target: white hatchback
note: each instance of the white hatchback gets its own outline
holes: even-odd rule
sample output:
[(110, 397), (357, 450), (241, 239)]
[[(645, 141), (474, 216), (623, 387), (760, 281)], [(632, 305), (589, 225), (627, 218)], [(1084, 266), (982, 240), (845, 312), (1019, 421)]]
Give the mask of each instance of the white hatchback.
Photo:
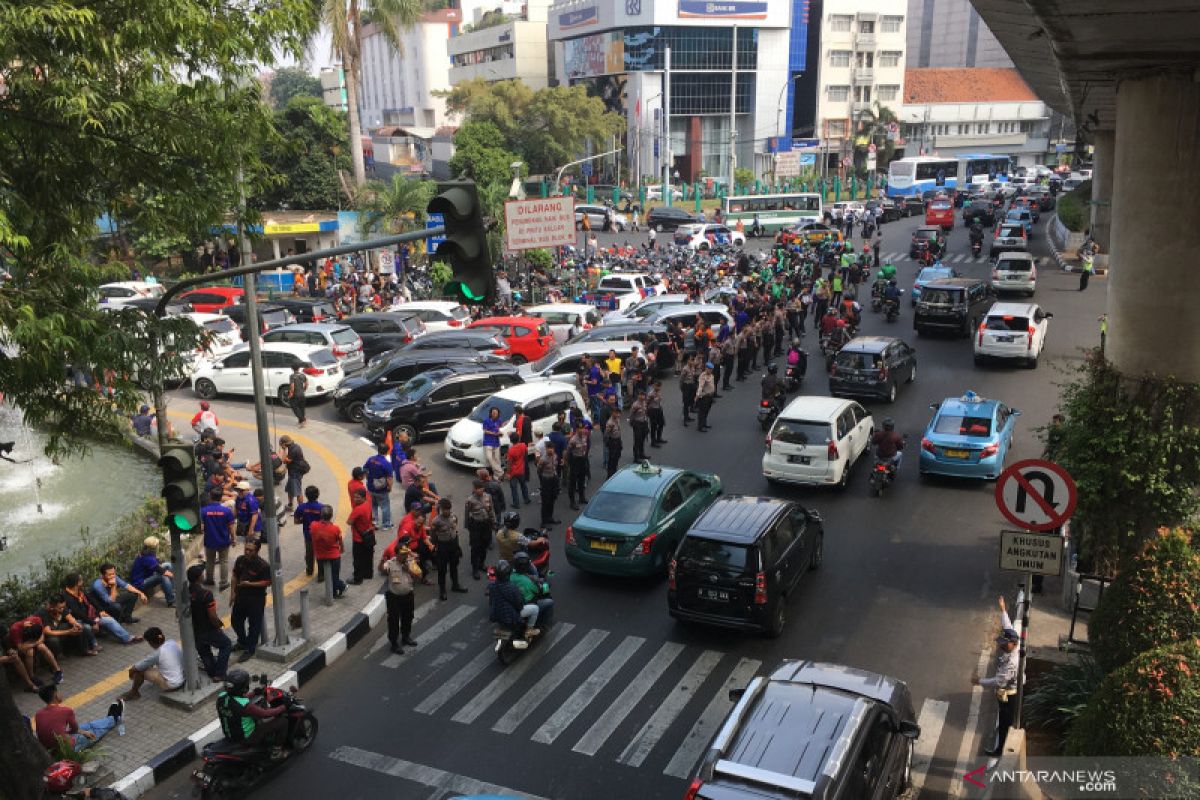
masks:
[(702, 223), (678, 227), (675, 233), (674, 238), (676, 245), (684, 245), (693, 250), (707, 250), (715, 246), (731, 244), (736, 247), (744, 247), (746, 240), (744, 233), (720, 224), (710, 223)]
[(487, 467), (483, 446), (483, 422), (493, 407), (498, 408), (501, 422), (501, 442), (506, 444), (508, 433), (512, 430), (515, 408), (520, 405), (532, 422), (532, 432), (549, 433), (560, 411), (567, 412), (573, 404), (580, 408), (585, 417), (589, 417), (588, 407), (574, 387), (565, 383), (552, 380), (513, 386), (491, 395), (451, 428), (443, 441), (446, 460), (460, 465), (474, 468)]
[[(276, 342), (262, 344), (263, 372), (266, 395), (287, 404), (289, 383), (294, 366), (300, 366), (307, 379), (306, 399), (312, 399), (331, 394), (344, 377), (341, 364), (330, 348), (314, 345)], [(212, 399), (221, 394), (253, 396), (253, 387), (249, 350), (244, 346), (220, 358), (199, 360), (192, 375), (192, 386), (196, 395), (204, 399)]]
[(819, 396), (800, 396), (791, 401), (778, 416), (766, 439), (766, 450), (762, 458), (762, 473), (769, 483), (846, 486), (851, 469), (864, 452), (869, 452), (874, 426), (873, 416), (861, 405), (851, 400)]
[(157, 283), (149, 283), (141, 281), (122, 281), (100, 285), (98, 289), (100, 308), (105, 309), (120, 308), (131, 301), (146, 298), (159, 298), (165, 293), (165, 287)]
[(449, 301), (434, 301), (414, 301), (393, 305), (388, 311), (403, 313), (410, 313), (424, 323), (424, 332), (451, 330), (461, 330), (471, 322), (470, 311), (460, 303)]
[(991, 307), (980, 324), (974, 339), (974, 356), (976, 365), (989, 358), (1024, 361), (1030, 368), (1036, 368), (1048, 330), (1048, 321), (1053, 315), (1033, 303), (1016, 303), (998, 302)]
[(524, 308), (526, 315), (542, 318), (549, 327), (556, 341), (561, 344), (567, 341), (576, 318), (580, 318), (583, 330), (588, 330), (600, 324), (600, 315), (596, 307), (588, 304), (566, 303), (550, 303)]
[(1036, 263), (1033, 255), (1027, 251), (1007, 251), (999, 254), (992, 270), (991, 279), (992, 288), (998, 292), (1023, 292), (1032, 297), (1036, 291), (1037, 275)]

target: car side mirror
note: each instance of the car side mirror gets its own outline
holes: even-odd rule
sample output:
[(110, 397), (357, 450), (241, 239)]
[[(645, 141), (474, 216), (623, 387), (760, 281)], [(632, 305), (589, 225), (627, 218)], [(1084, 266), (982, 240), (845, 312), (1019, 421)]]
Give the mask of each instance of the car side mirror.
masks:
[(1054, 314), (1051, 312), (1044, 312), (1043, 315), (1044, 318), (1053, 318)]
[(1020, 410), (1016, 409), (1011, 409), (1011, 412), (1013, 416), (1020, 416), (1022, 412)]
[(914, 722), (905, 720), (900, 723), (898, 727), (898, 732), (905, 738), (916, 741), (919, 737), (921, 732), (919, 725)]
[(745, 693), (745, 688), (735, 688), (728, 691), (728, 698), (731, 702), (735, 702), (741, 699), (741, 698)]
[(937, 410), (940, 406), (940, 404), (936, 402), (931, 402), (928, 407), (932, 410)]

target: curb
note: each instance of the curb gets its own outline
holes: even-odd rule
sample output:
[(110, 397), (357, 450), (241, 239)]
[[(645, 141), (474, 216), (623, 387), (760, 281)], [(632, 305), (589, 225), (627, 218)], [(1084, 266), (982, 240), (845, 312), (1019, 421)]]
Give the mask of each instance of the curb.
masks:
[[(356, 613), (335, 634), (298, 660), (271, 683), (275, 688), (302, 687), (324, 669), (330, 666), (368, 634), (385, 616), (385, 600), (381, 594), (375, 594), (361, 611)], [(204, 745), (221, 738), (220, 722), (214, 719), (198, 730), (161, 751), (135, 770), (111, 784), (111, 788), (134, 800), (186, 767), (197, 758)]]

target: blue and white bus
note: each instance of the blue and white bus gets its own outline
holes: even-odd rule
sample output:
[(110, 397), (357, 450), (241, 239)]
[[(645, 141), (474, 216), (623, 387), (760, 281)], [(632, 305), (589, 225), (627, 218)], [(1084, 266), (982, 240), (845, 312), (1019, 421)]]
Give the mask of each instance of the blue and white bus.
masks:
[(922, 156), (908, 157), (892, 161), (889, 167), (887, 195), (892, 197), (922, 194), (927, 191), (943, 188), (967, 187), (973, 182), (984, 180), (1007, 181), (1011, 167), (1011, 159), (1008, 155), (980, 153), (948, 158), (933, 156)]

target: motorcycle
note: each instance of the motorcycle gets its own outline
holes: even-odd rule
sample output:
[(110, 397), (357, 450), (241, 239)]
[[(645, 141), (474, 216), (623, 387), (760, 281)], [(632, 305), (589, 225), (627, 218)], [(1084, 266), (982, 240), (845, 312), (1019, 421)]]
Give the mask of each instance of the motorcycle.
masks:
[(973, 240), (971, 243), (971, 253), (974, 258), (978, 258), (981, 256), (982, 248), (982, 240)]
[(523, 532), (528, 541), (524, 549), (529, 556), (532, 564), (537, 570), (539, 574), (545, 576), (549, 574), (550, 558), (550, 542), (547, 530), (543, 529), (525, 528)]
[(803, 381), (805, 371), (800, 362), (786, 367), (782, 384), (784, 391), (789, 393), (798, 389)]
[(872, 286), (871, 293), (871, 307), (872, 311), (877, 313), (881, 311), (883, 306), (883, 292), (887, 285), (887, 281), (881, 278), (875, 280)]
[(191, 775), (195, 796), (205, 800), (228, 797), (247, 792), (292, 758), (306, 751), (314, 742), (318, 729), (318, 721), (293, 688), (286, 691), (270, 686), (266, 674), (258, 677), (259, 688), (253, 693), (260, 698), (258, 702), (268, 708), (283, 706), (287, 709), (284, 716), (287, 721), (285, 738), (282, 743), (284, 758), (272, 758), (271, 747), (260, 743), (251, 744), (223, 740), (206, 745), (201, 754), (203, 764)]
[(870, 478), (870, 489), (872, 496), (878, 497), (881, 496), (885, 488), (894, 480), (896, 471), (894, 465), (890, 460), (882, 459), (876, 457)]
[(757, 223), (750, 226), (749, 234), (751, 238), (759, 238), (765, 235), (765, 230), (761, 223)]
[(900, 304), (898, 299), (889, 299), (884, 300), (884, 311), (886, 321), (890, 323), (895, 322), (898, 318), (900, 310)]
[(760, 428), (764, 431), (768, 430), (782, 409), (782, 402), (778, 393), (774, 397), (760, 399), (760, 404), (757, 417)]

